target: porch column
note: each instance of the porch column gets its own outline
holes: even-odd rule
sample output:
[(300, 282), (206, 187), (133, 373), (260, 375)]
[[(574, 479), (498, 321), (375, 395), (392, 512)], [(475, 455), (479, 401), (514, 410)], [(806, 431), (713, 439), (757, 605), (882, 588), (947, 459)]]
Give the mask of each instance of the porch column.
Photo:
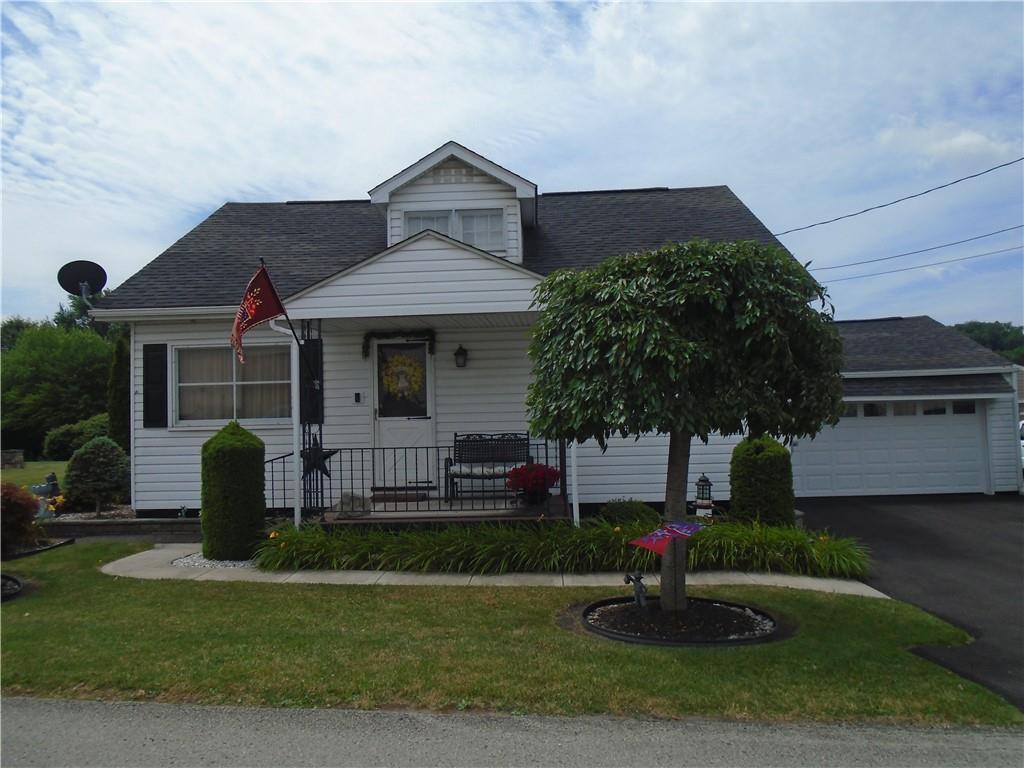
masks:
[(303, 464), (301, 452), (302, 444), (302, 433), (300, 407), (300, 350), (298, 344), (293, 337), (290, 349), (291, 353), (290, 360), (292, 431), (292, 443), (295, 489), (293, 510), (294, 514), (294, 524), (296, 528), (300, 527), (303, 495)]

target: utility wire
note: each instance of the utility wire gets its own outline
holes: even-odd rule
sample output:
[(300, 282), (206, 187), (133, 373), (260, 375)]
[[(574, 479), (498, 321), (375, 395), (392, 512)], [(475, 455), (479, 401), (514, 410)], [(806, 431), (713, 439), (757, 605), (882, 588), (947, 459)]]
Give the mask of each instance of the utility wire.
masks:
[(890, 274), (934, 266), (969, 260), (983, 257), (1022, 249), (1024, 246), (1015, 246), (1015, 247), (998, 250), (926, 264), (919, 265), (880, 272), (844, 277), (829, 281), (829, 285), (838, 282), (844, 281)]
[(832, 223), (883, 208), (939, 190), (967, 180), (975, 178), (1005, 167), (1024, 161), (1024, 156), (968, 176), (963, 177), (935, 187), (885, 203), (869, 207), (859, 211), (818, 222), (771, 234), (779, 236)]
[(812, 272), (830, 270), (890, 260), (907, 256), (919, 254), (949, 247), (993, 236), (999, 234), (1015, 230), (1024, 228), (1024, 224), (1022, 224), (977, 236), (914, 251), (878, 258), (846, 263), (847, 264), (834, 265), (815, 268), (811, 269)]

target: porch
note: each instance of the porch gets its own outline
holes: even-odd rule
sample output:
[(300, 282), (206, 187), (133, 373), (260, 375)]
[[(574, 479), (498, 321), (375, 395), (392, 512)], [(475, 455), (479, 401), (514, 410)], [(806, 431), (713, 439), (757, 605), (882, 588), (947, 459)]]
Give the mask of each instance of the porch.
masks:
[[(450, 445), (391, 447), (324, 447), (312, 436), (301, 451), (302, 481), (302, 517), (331, 523), (443, 521), (522, 520), (569, 518), (565, 443), (532, 439), (524, 433), (455, 434)], [(292, 517), (297, 474), (294, 452), (273, 457), (265, 462), (267, 514), (271, 516)], [(548, 492), (530, 494), (509, 481), (510, 472), (533, 466), (554, 468), (559, 474)]]

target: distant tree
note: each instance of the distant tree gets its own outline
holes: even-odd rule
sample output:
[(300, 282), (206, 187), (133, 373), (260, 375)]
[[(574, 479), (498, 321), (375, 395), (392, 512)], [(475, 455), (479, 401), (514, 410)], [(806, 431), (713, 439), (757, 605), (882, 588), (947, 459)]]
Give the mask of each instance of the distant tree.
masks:
[(113, 345), (94, 331), (84, 328), (68, 330), (47, 324), (23, 331), (12, 349), (3, 352), (0, 361), (0, 426), (5, 446), (25, 448), (30, 454), (39, 454), (46, 432), (55, 427), (80, 421), (106, 409), (106, 387)]
[[(706, 442), (712, 432), (766, 434), (787, 438), (815, 435), (825, 424), (838, 422), (841, 406), (841, 345), (824, 288), (785, 250), (752, 242), (712, 244), (704, 240), (613, 258), (590, 270), (553, 272), (537, 287), (535, 297), (540, 311), (530, 348), (534, 374), (527, 395), (531, 432), (550, 438), (597, 441), (603, 448), (611, 435), (634, 436), (655, 432), (670, 435), (664, 508), (666, 520), (677, 520), (684, 515), (691, 440), (695, 436)], [(672, 547), (662, 561), (662, 606), (671, 610), (685, 606), (682, 554)]]
[(109, 435), (126, 453), (130, 453), (130, 411), (131, 405), (130, 382), (130, 357), (129, 340), (127, 336), (121, 335), (115, 340), (107, 387), (107, 407), (110, 428)]
[(1024, 326), (1003, 322), (968, 321), (954, 326), (957, 330), (966, 335), (978, 343), (996, 352), (1016, 364), (1024, 365)]
[[(53, 322), (56, 326), (67, 329), (78, 328), (89, 328), (105, 338), (114, 338), (127, 333), (127, 326), (121, 323), (111, 323), (95, 320), (89, 315), (90, 307), (80, 296), (68, 294), (67, 298), (68, 304), (58, 303), (58, 309), (53, 318)], [(91, 302), (110, 294), (109, 290), (104, 290), (90, 298)]]
[(38, 327), (42, 325), (48, 324), (48, 321), (36, 321), (18, 316), (13, 316), (3, 320), (0, 324), (0, 350), (9, 350), (14, 346), (21, 333), (27, 329)]

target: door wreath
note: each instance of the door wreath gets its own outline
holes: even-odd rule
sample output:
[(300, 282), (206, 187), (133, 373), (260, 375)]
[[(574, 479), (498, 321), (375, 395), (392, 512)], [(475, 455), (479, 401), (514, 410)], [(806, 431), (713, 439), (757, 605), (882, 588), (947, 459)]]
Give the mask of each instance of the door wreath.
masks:
[(387, 361), (382, 369), (381, 376), (382, 385), (387, 393), (394, 398), (413, 400), (418, 398), (422, 394), (425, 377), (424, 365), (413, 357), (403, 354), (396, 354)]

